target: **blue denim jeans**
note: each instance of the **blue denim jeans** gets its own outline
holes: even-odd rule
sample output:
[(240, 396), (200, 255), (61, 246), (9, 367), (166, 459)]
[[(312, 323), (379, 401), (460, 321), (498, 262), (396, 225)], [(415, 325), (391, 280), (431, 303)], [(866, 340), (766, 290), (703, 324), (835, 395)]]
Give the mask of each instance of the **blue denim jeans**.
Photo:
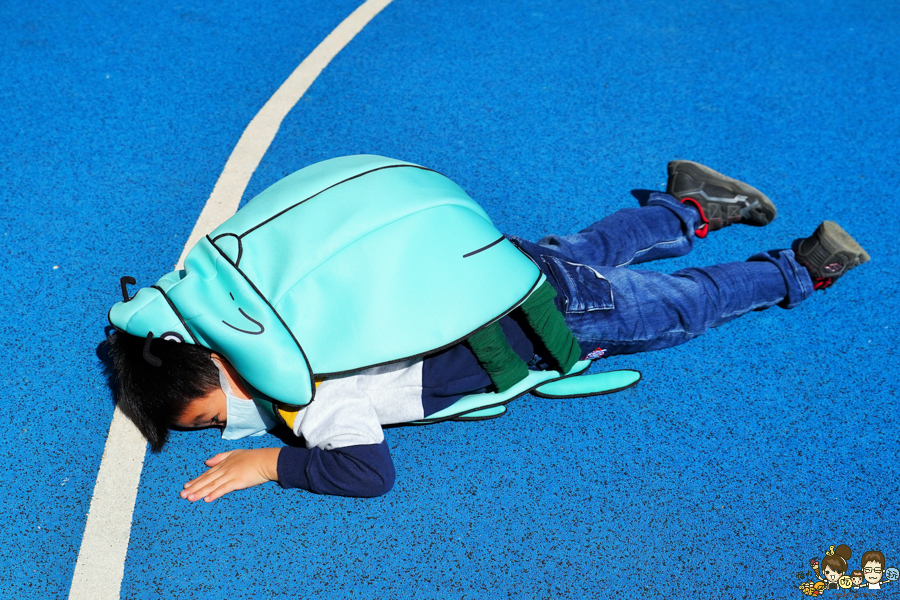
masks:
[(791, 309), (812, 294), (813, 284), (806, 268), (798, 264), (791, 250), (777, 250), (754, 255), (746, 262), (736, 262), (701, 268), (688, 268), (669, 274), (626, 268), (630, 265), (687, 254), (693, 246), (700, 215), (695, 208), (682, 204), (669, 194), (653, 193), (645, 207), (620, 210), (576, 234), (568, 236), (549, 235), (535, 244), (510, 235), (511, 240), (534, 259), (557, 290), (557, 304), (579, 342), (584, 355), (594, 352), (593, 357), (641, 352), (675, 346), (748, 312), (776, 305)]

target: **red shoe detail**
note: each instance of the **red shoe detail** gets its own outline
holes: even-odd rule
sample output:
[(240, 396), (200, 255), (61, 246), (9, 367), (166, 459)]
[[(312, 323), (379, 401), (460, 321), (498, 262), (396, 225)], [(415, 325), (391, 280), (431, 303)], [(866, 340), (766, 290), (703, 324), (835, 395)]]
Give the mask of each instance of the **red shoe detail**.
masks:
[(598, 359), (604, 356), (606, 352), (603, 348), (598, 347), (598, 348), (589, 353), (585, 357), (585, 359), (594, 360)]
[(681, 203), (686, 203), (688, 202), (696, 208), (700, 214), (703, 225), (699, 228), (695, 230), (695, 235), (699, 238), (705, 238), (709, 231), (709, 222), (702, 207), (699, 202), (692, 198), (687, 197), (681, 200)]
[(814, 280), (814, 284), (813, 289), (817, 290), (829, 288), (834, 282), (834, 278), (822, 278)]

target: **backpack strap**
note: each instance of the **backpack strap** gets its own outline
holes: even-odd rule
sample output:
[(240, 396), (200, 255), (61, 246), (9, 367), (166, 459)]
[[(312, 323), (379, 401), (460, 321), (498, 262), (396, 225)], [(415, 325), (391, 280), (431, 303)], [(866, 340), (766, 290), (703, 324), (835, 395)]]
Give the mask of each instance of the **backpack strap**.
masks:
[[(556, 290), (545, 280), (520, 306), (530, 327), (541, 340), (554, 361), (558, 363), (560, 373), (568, 373), (579, 359), (581, 352), (576, 339), (565, 323), (563, 316), (553, 301), (556, 296)], [(487, 372), (499, 393), (503, 393), (527, 377), (529, 372), (526, 364), (512, 349), (503, 333), (499, 321), (495, 322), (471, 335), (466, 341), (481, 365)]]
[(486, 371), (499, 392), (504, 392), (528, 376), (528, 369), (526, 363), (512, 350), (502, 330), (498, 320), (488, 326), (476, 332), (467, 338), (467, 342), (481, 365)]
[(520, 307), (523, 312), (530, 327), (539, 337), (552, 357), (558, 364), (561, 373), (568, 373), (581, 356), (581, 351), (577, 341), (565, 322), (562, 314), (557, 308), (554, 302), (556, 295), (555, 289), (545, 280), (525, 301)]

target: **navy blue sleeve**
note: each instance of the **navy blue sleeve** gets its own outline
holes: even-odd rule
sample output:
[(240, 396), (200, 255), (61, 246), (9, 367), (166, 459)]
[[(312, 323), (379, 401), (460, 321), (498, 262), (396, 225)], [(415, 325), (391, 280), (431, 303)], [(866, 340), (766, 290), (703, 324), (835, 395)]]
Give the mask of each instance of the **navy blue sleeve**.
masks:
[(355, 497), (373, 497), (385, 494), (392, 488), (395, 480), (395, 471), (386, 440), (378, 444), (351, 446), (329, 450), (288, 446), (281, 449), (278, 460), (277, 469), (280, 484), (285, 488), (301, 488), (315, 493)]

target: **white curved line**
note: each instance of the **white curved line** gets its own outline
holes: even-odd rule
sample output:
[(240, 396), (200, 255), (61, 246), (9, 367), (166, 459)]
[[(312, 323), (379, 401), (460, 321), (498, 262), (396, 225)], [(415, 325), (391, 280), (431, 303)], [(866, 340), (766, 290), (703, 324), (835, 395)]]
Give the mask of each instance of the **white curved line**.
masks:
[[(99, 470), (69, 593), (69, 600), (119, 600), (136, 497), (146, 450), (146, 442), (132, 422), (116, 408), (114, 413)], [(345, 19), (322, 41), (277, 90), (248, 125), (228, 159), (224, 168), (191, 233), (175, 268), (180, 269), (188, 252), (198, 240), (234, 214), (250, 179), (274, 138), (284, 118), (330, 62), (391, 0), (367, 0)]]
[(236, 211), (241, 197), (252, 175), (274, 138), (284, 118), (330, 62), (391, 0), (368, 0), (350, 15), (322, 41), (285, 81), (248, 125), (231, 154), (187, 242), (176, 267), (180, 269), (188, 252), (199, 239), (214, 229)]

